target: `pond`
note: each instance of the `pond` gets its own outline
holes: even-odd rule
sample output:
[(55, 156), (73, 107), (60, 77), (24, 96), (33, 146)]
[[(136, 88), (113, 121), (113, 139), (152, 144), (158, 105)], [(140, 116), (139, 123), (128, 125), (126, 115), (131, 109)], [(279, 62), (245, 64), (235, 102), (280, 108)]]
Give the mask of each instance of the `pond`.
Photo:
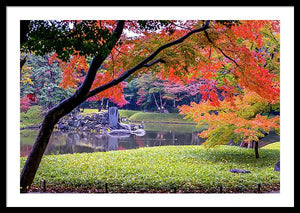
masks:
[[(99, 133), (91, 132), (65, 132), (57, 131), (53, 132), (45, 152), (45, 155), (56, 154), (60, 154), (92, 152), (102, 152), (118, 150), (136, 149), (142, 147), (164, 146), (169, 145), (201, 145), (206, 139), (199, 138), (197, 134), (202, 130), (197, 129), (197, 128), (185, 125), (185, 126), (170, 126), (163, 125), (163, 128), (155, 125), (156, 128), (149, 128), (152, 130), (146, 129), (146, 134), (143, 136), (132, 135), (120, 136), (113, 136), (106, 134), (103, 135)], [(20, 140), (20, 156), (27, 156), (31, 149), (38, 131), (36, 130), (22, 130)], [(271, 134), (264, 139), (260, 146), (279, 141), (279, 136)], [(163, 131), (158, 129), (164, 129)]]

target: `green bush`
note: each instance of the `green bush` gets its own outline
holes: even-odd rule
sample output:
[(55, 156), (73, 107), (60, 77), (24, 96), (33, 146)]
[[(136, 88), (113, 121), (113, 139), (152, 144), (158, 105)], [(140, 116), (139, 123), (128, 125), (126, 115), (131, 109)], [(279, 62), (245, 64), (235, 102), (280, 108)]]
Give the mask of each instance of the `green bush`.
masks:
[(21, 119), (20, 126), (22, 127), (37, 126), (41, 123), (43, 119), (43, 115), (42, 115), (44, 111), (43, 110), (41, 106), (35, 105), (33, 106), (31, 106), (27, 113), (21, 112), (20, 115), (20, 121)]

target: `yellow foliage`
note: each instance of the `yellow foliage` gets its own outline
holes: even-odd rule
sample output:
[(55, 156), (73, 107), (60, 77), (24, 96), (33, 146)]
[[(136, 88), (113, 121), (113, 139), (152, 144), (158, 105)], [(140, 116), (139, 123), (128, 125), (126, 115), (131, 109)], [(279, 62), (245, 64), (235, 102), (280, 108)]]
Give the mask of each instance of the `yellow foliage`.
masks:
[(33, 68), (26, 65), (25, 64), (22, 68), (20, 75), (21, 75), (20, 77), (20, 81), (22, 84), (26, 84), (27, 83), (32, 85), (33, 83), (30, 77), (31, 76), (32, 70)]

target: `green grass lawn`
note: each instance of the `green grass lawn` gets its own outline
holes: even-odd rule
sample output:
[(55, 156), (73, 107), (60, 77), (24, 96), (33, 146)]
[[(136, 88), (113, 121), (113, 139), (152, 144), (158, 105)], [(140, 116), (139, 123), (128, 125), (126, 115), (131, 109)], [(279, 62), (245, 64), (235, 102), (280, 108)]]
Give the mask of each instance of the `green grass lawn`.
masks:
[(280, 150), (280, 142), (274, 142), (276, 143), (272, 143), (267, 145), (261, 148), (263, 149), (267, 149)]
[(137, 112), (129, 117), (130, 120), (135, 121), (155, 122), (161, 122), (180, 123), (195, 123), (195, 122), (190, 120), (184, 119), (184, 116), (180, 114), (176, 113), (164, 113), (146, 112)]
[(131, 116), (137, 113), (141, 112), (142, 111), (130, 110), (119, 110), (119, 115), (122, 117), (130, 118)]
[[(259, 149), (260, 159), (255, 159), (253, 150), (239, 147), (223, 145), (213, 149), (206, 149), (202, 146), (166, 146), (107, 152), (57, 155), (50, 155), (44, 156), (42, 160), (34, 181), (33, 188), (39, 186), (42, 180), (46, 180), (49, 190), (68, 192), (103, 192), (105, 183), (107, 183), (110, 192), (171, 192), (176, 185), (178, 192), (218, 192), (220, 184), (223, 188), (223, 192), (255, 192), (258, 183), (262, 184), (262, 190), (268, 191), (269, 190), (279, 189), (280, 181), (280, 173), (274, 171), (274, 165), (280, 158), (280, 152), (278, 148), (272, 149)], [(230, 172), (231, 168), (250, 170), (252, 173), (239, 174)], [(21, 169), (25, 162), (25, 158), (21, 158)]]

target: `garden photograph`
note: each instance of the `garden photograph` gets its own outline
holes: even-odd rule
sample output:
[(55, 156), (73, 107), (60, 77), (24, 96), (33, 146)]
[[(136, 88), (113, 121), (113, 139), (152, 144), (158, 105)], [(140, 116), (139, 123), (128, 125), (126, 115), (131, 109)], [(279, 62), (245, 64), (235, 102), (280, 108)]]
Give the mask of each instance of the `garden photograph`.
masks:
[[(51, 13), (56, 9), (49, 7), (34, 13), (39, 8), (28, 8), (34, 11), (15, 16), (11, 22), (17, 29), (15, 45), (18, 51), (14, 53), (16, 68), (17, 83), (14, 89), (17, 104), (7, 105), (10, 110), (15, 110), (16, 130), (13, 134), (17, 139), (14, 143), (14, 161), (17, 166), (12, 175), (7, 175), (7, 179), (13, 178), (16, 187), (12, 190), (22, 205), (28, 205), (37, 195), (42, 200), (39, 205), (53, 206), (45, 200), (57, 199), (59, 204), (64, 198), (80, 207), (82, 199), (87, 200), (86, 207), (95, 199), (100, 199), (93, 206), (115, 206), (111, 199), (123, 206), (153, 206), (165, 206), (206, 205), (210, 206), (229, 205), (230, 196), (253, 196), (237, 205), (254, 206), (261, 201), (269, 200), (258, 205), (276, 204), (276, 199), (285, 202), (282, 198), (291, 199), (290, 187), (292, 175), (293, 135), (285, 133), (294, 129), (289, 115), (293, 113), (291, 95), (286, 93), (294, 81), (290, 78), (286, 84), (285, 74), (293, 72), (286, 64), (286, 59), (291, 60), (293, 49), (286, 50), (292, 39), (287, 40), (285, 27), (289, 25), (283, 15), (273, 19), (273, 7), (260, 18), (245, 16), (191, 16), (204, 8), (176, 8), (152, 7), (130, 8), (98, 7), (88, 8), (82, 7), (68, 8), (58, 7), (55, 14)], [(217, 200), (221, 195), (219, 204), (199, 202), (209, 199)], [(139, 9), (147, 15), (132, 16)], [(179, 10), (188, 11), (185, 16), (177, 15)], [(71, 16), (81, 9), (85, 15)], [(121, 15), (116, 15), (118, 9), (126, 11)], [(170, 13), (162, 15), (161, 11), (170, 9)], [(12, 193), (7, 185), (7, 194)], [(98, 9), (102, 15), (94, 14)], [(280, 162), (285, 170), (280, 170)], [(233, 12), (239, 8), (230, 8)], [(252, 202), (251, 198), (259, 201)]]

